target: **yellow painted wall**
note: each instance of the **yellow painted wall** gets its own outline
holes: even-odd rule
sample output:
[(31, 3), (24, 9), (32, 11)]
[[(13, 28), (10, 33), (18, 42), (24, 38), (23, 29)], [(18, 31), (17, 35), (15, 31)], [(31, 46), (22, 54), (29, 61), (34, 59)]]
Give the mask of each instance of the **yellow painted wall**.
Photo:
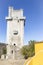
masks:
[(27, 60), (24, 65), (43, 65), (43, 42), (36, 42), (35, 45), (35, 56), (32, 58), (31, 58), (30, 62), (27, 58), (28, 62)]
[(35, 54), (39, 52), (41, 50), (43, 50), (43, 42), (36, 42), (35, 45)]
[(43, 51), (41, 51), (35, 55), (31, 60), (26, 62), (24, 65), (43, 65)]
[(33, 65), (43, 65), (43, 51), (41, 51), (33, 58), (32, 62), (33, 60)]

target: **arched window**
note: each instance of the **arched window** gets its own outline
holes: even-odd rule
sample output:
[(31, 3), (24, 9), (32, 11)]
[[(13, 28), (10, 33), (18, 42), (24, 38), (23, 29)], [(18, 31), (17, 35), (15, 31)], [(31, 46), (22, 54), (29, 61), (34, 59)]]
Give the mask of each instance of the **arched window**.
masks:
[(18, 31), (14, 31), (14, 33), (12, 34), (17, 35), (18, 33)]
[(15, 46), (16, 46), (15, 42), (14, 45)]
[(13, 55), (13, 50), (11, 52)]

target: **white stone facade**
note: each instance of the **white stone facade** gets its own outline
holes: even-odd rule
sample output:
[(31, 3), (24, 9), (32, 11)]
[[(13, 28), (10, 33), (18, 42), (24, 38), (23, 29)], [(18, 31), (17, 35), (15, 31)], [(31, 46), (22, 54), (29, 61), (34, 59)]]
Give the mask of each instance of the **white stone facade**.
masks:
[[(18, 49), (22, 47), (24, 43), (24, 29), (25, 17), (23, 15), (23, 10), (22, 9), (18, 10), (13, 9), (13, 7), (9, 7), (8, 16), (7, 18), (6, 16), (7, 24), (7, 45), (8, 43), (7, 49), (7, 53), (10, 57), (13, 56), (13, 59), (15, 55), (15, 51), (14, 50)], [(15, 48), (16, 46), (16, 49)], [(13, 54), (14, 55), (12, 55), (12, 54)]]

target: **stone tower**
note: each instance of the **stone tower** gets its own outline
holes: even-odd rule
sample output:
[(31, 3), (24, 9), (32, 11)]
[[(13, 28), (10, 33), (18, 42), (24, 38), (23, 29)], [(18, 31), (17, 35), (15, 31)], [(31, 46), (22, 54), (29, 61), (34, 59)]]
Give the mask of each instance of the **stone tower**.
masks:
[(7, 48), (7, 54), (9, 58), (12, 58), (10, 57), (15, 58), (15, 57), (16, 53), (15, 55), (16, 50), (18, 50), (23, 46), (24, 40), (24, 30), (25, 18), (23, 15), (23, 10), (22, 9), (18, 10), (13, 9), (13, 7), (9, 7), (8, 13), (8, 17), (6, 17), (7, 23), (7, 45), (8, 43)]

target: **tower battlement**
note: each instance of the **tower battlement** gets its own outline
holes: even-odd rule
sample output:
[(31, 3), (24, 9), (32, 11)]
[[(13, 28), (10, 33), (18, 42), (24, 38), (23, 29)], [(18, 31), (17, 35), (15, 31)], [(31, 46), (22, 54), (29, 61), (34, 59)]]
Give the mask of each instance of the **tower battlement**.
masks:
[(7, 21), (9, 19), (15, 18), (13, 19), (24, 19), (25, 21), (26, 17), (23, 16), (23, 9), (16, 10), (12, 7), (9, 7), (8, 12), (8, 17), (6, 17)]

